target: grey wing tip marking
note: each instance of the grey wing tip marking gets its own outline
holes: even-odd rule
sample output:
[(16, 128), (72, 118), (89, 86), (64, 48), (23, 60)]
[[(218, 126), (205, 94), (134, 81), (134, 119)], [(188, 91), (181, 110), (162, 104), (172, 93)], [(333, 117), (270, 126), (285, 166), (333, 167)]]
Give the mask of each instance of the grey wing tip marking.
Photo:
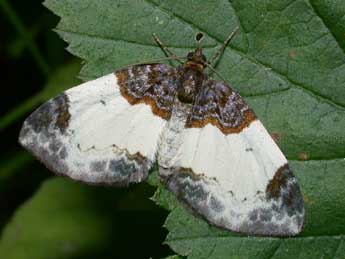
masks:
[(274, 202), (274, 206), (271, 207), (278, 213), (283, 214), (293, 219), (294, 230), (293, 235), (298, 234), (302, 230), (304, 222), (304, 203), (302, 194), (298, 185), (297, 181), (290, 168), (288, 164), (286, 163), (277, 170), (272, 180), (268, 184), (266, 190), (266, 199)]
[(42, 105), (31, 114), (24, 122), (19, 135), (19, 143), (36, 157), (40, 161), (46, 165), (49, 169), (55, 172), (67, 171), (66, 164), (62, 162), (67, 156), (67, 150), (59, 137), (63, 135), (68, 127), (70, 118), (69, 109), (69, 101), (67, 95), (61, 94)]
[(127, 186), (131, 183), (138, 183), (146, 179), (148, 175), (148, 172), (151, 167), (152, 163), (150, 160), (138, 153), (131, 155), (127, 150), (123, 150), (117, 149), (118, 155), (112, 159), (108, 161), (96, 161), (90, 164), (90, 170), (96, 172), (102, 172), (109, 176), (109, 180), (104, 182), (110, 182), (111, 185), (120, 186)]
[[(42, 105), (25, 120), (19, 134), (19, 143), (49, 169), (58, 175), (68, 177), (73, 180), (82, 182), (93, 185), (105, 185), (126, 186), (133, 182), (139, 182), (147, 178), (149, 168), (153, 162), (139, 154), (130, 155), (126, 150), (121, 150), (114, 146), (112, 147), (115, 151), (114, 156), (105, 160), (101, 160), (98, 158), (87, 157), (83, 160), (71, 161), (70, 153), (79, 152), (78, 147), (72, 144), (68, 141), (71, 137), (71, 133), (68, 128), (71, 117), (69, 113), (69, 101), (67, 95), (62, 94)], [(75, 164), (80, 164), (80, 168), (76, 167)]]
[[(171, 169), (170, 174), (166, 172), (162, 174), (169, 190), (171, 190), (185, 206), (204, 218), (213, 225), (236, 232), (256, 235), (261, 236), (291, 236), (296, 235), (301, 232), (303, 226), (304, 214), (303, 199), (296, 180), (288, 166), (283, 166), (280, 172), (287, 179), (284, 184), (279, 187), (279, 195), (272, 197), (268, 194), (262, 198), (262, 205), (250, 204), (250, 210), (245, 210), (241, 212), (242, 208), (234, 202), (234, 198), (231, 194), (217, 193), (219, 186), (217, 182), (212, 179), (197, 175), (190, 169), (183, 168), (175, 169)], [(160, 170), (166, 171), (170, 169), (160, 168)]]

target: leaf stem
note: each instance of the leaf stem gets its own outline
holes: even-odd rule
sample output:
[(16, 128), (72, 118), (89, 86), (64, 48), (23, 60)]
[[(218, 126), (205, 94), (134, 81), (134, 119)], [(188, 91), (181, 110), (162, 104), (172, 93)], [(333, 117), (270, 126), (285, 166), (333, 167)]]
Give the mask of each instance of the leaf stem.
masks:
[(50, 73), (50, 69), (48, 65), (39, 50), (31, 36), (31, 35), (25, 27), (24, 25), (15, 11), (7, 0), (0, 0), (0, 6), (2, 10), (12, 24), (13, 25), (24, 40), (33, 58), (37, 64), (37, 65), (46, 78), (47, 77), (48, 77)]
[(14, 108), (14, 109), (3, 116), (0, 121), (0, 131), (1, 131), (12, 123), (16, 121), (21, 117), (27, 113), (28, 111), (32, 110), (33, 107), (38, 105), (43, 99), (43, 97), (44, 91), (40, 92), (36, 95), (26, 100)]

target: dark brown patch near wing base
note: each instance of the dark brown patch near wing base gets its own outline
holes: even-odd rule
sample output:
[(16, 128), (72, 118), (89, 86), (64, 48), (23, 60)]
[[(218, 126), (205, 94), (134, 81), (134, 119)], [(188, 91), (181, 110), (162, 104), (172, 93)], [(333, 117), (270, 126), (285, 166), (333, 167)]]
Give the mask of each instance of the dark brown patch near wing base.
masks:
[[(170, 117), (170, 112), (159, 109), (158, 105), (157, 105), (155, 100), (149, 97), (144, 97), (140, 99), (134, 97), (126, 92), (125, 87), (121, 87), (120, 90), (123, 97), (132, 105), (138, 104), (140, 103), (144, 103), (150, 106), (151, 106), (152, 113), (166, 120), (168, 120)], [(119, 81), (120, 87), (121, 85)]]
[(215, 126), (225, 134), (239, 133), (245, 128), (249, 126), (252, 122), (256, 120), (256, 117), (254, 113), (245, 102), (242, 97), (235, 92), (227, 85), (225, 83), (212, 80), (206, 80), (200, 92), (199, 92), (191, 114), (188, 119), (186, 126), (189, 127), (201, 128), (210, 123)]
[(177, 91), (177, 73), (175, 69), (163, 64), (149, 64), (147, 65), (139, 65), (126, 68), (115, 72), (122, 96), (132, 105), (143, 103), (150, 105), (152, 112), (156, 115), (166, 120), (170, 119), (173, 104)]
[(250, 111), (249, 111), (245, 113), (244, 114), (244, 118), (241, 123), (237, 126), (233, 128), (224, 126), (217, 118), (212, 117), (208, 117), (205, 119), (201, 121), (194, 120), (187, 123), (187, 127), (201, 128), (205, 127), (209, 123), (216, 127), (225, 134), (239, 133), (240, 132), (245, 128), (249, 126), (252, 122), (256, 120), (256, 117), (254, 113)]

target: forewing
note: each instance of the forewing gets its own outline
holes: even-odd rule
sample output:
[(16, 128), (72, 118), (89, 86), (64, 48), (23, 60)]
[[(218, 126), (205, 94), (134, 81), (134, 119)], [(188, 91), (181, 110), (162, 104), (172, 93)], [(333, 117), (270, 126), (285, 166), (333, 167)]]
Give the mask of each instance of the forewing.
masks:
[(300, 190), (285, 157), (264, 127), (244, 101), (238, 94), (222, 83), (209, 80), (204, 86), (193, 107), (181, 104), (180, 109), (175, 112), (178, 116), (173, 116), (167, 127), (174, 130), (166, 130), (163, 136), (166, 141), (165, 147), (174, 147), (161, 150), (159, 155), (160, 173), (167, 183), (168, 188), (175, 193), (180, 200), (195, 212), (207, 219), (210, 223), (229, 230), (258, 235), (286, 236), (298, 234), (302, 229), (304, 213), (303, 202)]
[(164, 79), (164, 73), (173, 77), (175, 70), (165, 65), (154, 64), (148, 65), (133, 66), (72, 88), (44, 104), (26, 119), (22, 128), (19, 139), (20, 143), (33, 154), (50, 169), (58, 174), (65, 175), (73, 179), (93, 184), (105, 184), (126, 185), (131, 182), (139, 182), (147, 177), (148, 171), (155, 159), (160, 135), (166, 124), (166, 120), (171, 109), (170, 103), (165, 100), (174, 94), (174, 87), (169, 85), (171, 92), (164, 92), (166, 85)]

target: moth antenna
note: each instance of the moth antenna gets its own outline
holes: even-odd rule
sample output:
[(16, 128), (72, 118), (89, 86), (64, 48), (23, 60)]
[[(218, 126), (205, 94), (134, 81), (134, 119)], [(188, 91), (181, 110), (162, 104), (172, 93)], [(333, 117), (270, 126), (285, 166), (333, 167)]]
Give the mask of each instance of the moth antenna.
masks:
[(156, 35), (154, 32), (152, 35), (154, 39), (156, 42), (166, 55), (168, 57), (174, 57), (174, 59), (183, 64), (184, 62), (176, 55), (164, 44), (163, 43)]
[(238, 25), (230, 34), (223, 43), (221, 47), (216, 51), (212, 57), (208, 62), (209, 65), (213, 65), (211, 64), (214, 63), (224, 51), (227, 46), (234, 37), (238, 31), (239, 29)]

